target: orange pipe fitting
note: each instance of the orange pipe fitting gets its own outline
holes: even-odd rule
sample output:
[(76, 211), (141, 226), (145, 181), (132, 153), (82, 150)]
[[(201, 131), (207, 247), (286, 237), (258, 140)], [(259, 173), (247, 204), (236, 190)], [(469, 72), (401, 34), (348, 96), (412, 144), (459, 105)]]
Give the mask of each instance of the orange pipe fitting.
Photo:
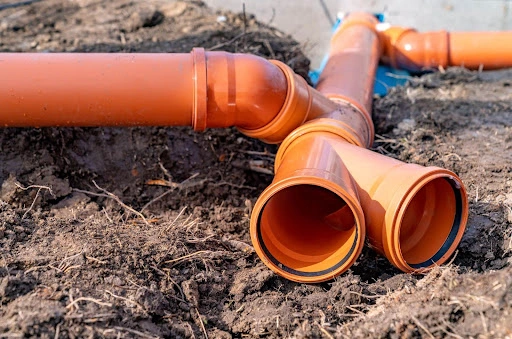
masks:
[(512, 32), (448, 32), (444, 31), (420, 33), (413, 29), (381, 24), (377, 25), (384, 48), (382, 60), (393, 67), (409, 70), (414, 72), (435, 69), (439, 67), (460, 66), (470, 69), (477, 69), (481, 67), (486, 70), (512, 67)]
[[(363, 210), (366, 223), (366, 232), (370, 246), (384, 255), (395, 266), (405, 272), (419, 272), (444, 263), (456, 249), (464, 233), (468, 215), (468, 206), (467, 195), (462, 181), (453, 173), (445, 169), (408, 164), (350, 144), (340, 135), (311, 128), (314, 122), (308, 122), (291, 133), (281, 145), (275, 160), (276, 179), (255, 206), (254, 212), (260, 214), (260, 220), (251, 231), (255, 234), (252, 239), (269, 227), (264, 216), (273, 212), (262, 206), (268, 200), (267, 195), (274, 190), (277, 185), (281, 184), (280, 177), (289, 170), (288, 162), (293, 162), (297, 154), (323, 154), (322, 164), (340, 164), (335, 167), (343, 176), (331, 173), (336, 179), (337, 187), (345, 187), (356, 184), (358, 192), (352, 194), (350, 199), (343, 197), (352, 212), (352, 219), (346, 209), (331, 213), (339, 217), (337, 226), (327, 220), (327, 223), (341, 234), (348, 231), (354, 232), (353, 220), (358, 220), (355, 216), (359, 213), (354, 206), (358, 206), (353, 202), (358, 197)], [(314, 167), (315, 162), (308, 162), (305, 170), (311, 172), (324, 167)], [(312, 243), (316, 242), (318, 248), (324, 248), (314, 235), (310, 235), (306, 238)], [(350, 238), (350, 244), (356, 241)], [(253, 222), (257, 220), (253, 214)], [(297, 193), (295, 199), (300, 199)]]

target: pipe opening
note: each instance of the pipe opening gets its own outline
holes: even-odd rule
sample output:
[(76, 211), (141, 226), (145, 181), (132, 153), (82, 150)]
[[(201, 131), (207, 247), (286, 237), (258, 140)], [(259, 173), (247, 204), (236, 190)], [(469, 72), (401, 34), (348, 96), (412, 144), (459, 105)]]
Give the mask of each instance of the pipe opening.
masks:
[(409, 266), (416, 269), (428, 267), (434, 264), (447, 254), (457, 237), (461, 224), (462, 208), (462, 199), (460, 186), (452, 177), (438, 177), (425, 184), (412, 198), (408, 204), (400, 224), (399, 236), (400, 242), (400, 248), (402, 256)]
[(325, 188), (307, 184), (301, 184), (287, 187), (279, 191), (270, 198), (261, 211), (257, 227), (257, 234), (259, 242), (268, 259), (281, 269), (289, 273), (300, 276), (313, 277), (330, 273), (341, 267), (357, 250), (359, 239), (358, 229), (354, 213), (344, 199), (335, 193)]

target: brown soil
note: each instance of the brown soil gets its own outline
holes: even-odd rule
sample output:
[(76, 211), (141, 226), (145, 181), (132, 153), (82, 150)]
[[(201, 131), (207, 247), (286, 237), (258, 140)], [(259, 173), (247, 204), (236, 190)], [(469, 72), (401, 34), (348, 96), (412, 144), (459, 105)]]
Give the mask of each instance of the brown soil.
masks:
[[(206, 332), (210, 338), (253, 337), (405, 337), (512, 337), (512, 72), (480, 73), (457, 69), (413, 79), (407, 87), (394, 89), (384, 98), (375, 100), (374, 118), (378, 135), (375, 150), (408, 162), (445, 167), (460, 174), (468, 189), (471, 208), (468, 229), (452, 263), (421, 277), (401, 273), (374, 252), (366, 249), (354, 267), (333, 281), (316, 285), (296, 284), (276, 276), (261, 263), (250, 244), (248, 230), (251, 207), (273, 176), (249, 169), (256, 163), (265, 171), (272, 170), (274, 147), (246, 138), (233, 129), (213, 130), (198, 134), (187, 128), (88, 128), (0, 129), (0, 337), (136, 337), (203, 338)], [(309, 65), (296, 41), (246, 15), (213, 12), (200, 2), (138, 1), (49, 0), (0, 12), (0, 51), (135, 52), (189, 52), (193, 46), (249, 53), (283, 60), (304, 76)]]

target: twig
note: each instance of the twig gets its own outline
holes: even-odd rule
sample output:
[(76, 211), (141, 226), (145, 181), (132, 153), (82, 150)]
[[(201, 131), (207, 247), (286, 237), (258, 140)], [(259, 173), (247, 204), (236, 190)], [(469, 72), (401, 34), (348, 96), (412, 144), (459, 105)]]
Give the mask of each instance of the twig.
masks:
[(200, 323), (206, 339), (208, 339), (208, 335), (206, 331), (205, 327), (200, 314), (197, 308), (195, 308), (196, 314), (197, 312), (198, 320)]
[(406, 75), (402, 75), (389, 72), (386, 72), (385, 75), (389, 77), (399, 79), (403, 79), (411, 81), (414, 81), (415, 79), (414, 77)]
[(152, 204), (160, 200), (172, 192), (173, 192), (173, 189), (170, 189), (161, 194), (147, 203), (142, 207), (141, 212), (142, 212), (146, 209)]
[(321, 332), (328, 338), (330, 339), (334, 339), (334, 338), (327, 330), (323, 328), (320, 324), (316, 323), (316, 324)]
[(243, 18), (243, 24), (244, 24), (243, 28), (244, 38), (242, 39), (243, 47), (246, 50), (247, 40), (245, 36), (246, 31), (247, 33), (247, 22), (246, 11), (245, 2), (242, 3), (243, 11), (242, 10)]
[(196, 181), (191, 181), (191, 180), (199, 175), (199, 173), (196, 173), (192, 175), (192, 176), (180, 183), (177, 183), (170, 181), (162, 179), (150, 180), (145, 183), (148, 185), (153, 185), (160, 186), (169, 187), (173, 189), (177, 189), (181, 190), (195, 187), (204, 185), (210, 179), (203, 179)]
[(89, 260), (94, 261), (100, 264), (106, 264), (107, 262), (93, 257), (87, 256), (84, 257)]
[(87, 297), (81, 297), (76, 299), (66, 306), (66, 309), (69, 309), (75, 306), (78, 302), (83, 301), (88, 301), (92, 302), (101, 306), (105, 306), (112, 307), (112, 304), (110, 303), (103, 302), (99, 300)]
[(211, 51), (212, 51), (231, 44), (242, 37), (248, 33), (246, 32), (241, 32), (243, 33), (239, 34), (230, 40), (222, 43), (220, 43), (206, 50)]
[(167, 232), (173, 227), (176, 222), (182, 215), (185, 211), (187, 207), (188, 206), (186, 206), (182, 208), (182, 209), (172, 222), (165, 228), (166, 229), (161, 232), (162, 235), (165, 232)]
[[(150, 266), (154, 269), (159, 273), (165, 275), (169, 281), (171, 281), (177, 288), (180, 293), (182, 300), (179, 300), (184, 302), (187, 304), (189, 302), (185, 301), (184, 301), (185, 297), (184, 293), (180, 285), (175, 282), (170, 276), (169, 273), (159, 269), (159, 268), (155, 266)], [(166, 270), (168, 271), (168, 269), (164, 269)]]
[(58, 339), (60, 334), (60, 329), (61, 323), (58, 323), (56, 326), (55, 332), (54, 339)]
[(21, 189), (25, 191), (31, 189), (36, 188), (43, 189), (47, 189), (52, 196), (55, 197), (55, 195), (50, 187), (41, 185), (30, 185), (26, 187), (21, 186), (19, 183), (15, 183), (16, 186)]
[(356, 309), (356, 308), (350, 306), (346, 306), (347, 308), (356, 313), (363, 315), (365, 315), (365, 313), (361, 311)]
[(54, 197), (56, 197), (55, 196), (51, 188), (47, 186), (37, 185), (32, 185), (25, 187), (21, 186), (20, 184), (16, 183), (15, 185), (19, 188), (25, 191), (26, 191), (33, 188), (38, 188), (38, 189), (34, 198), (30, 206), (27, 211), (23, 214), (22, 219), (22, 221), (33, 208), (39, 196), (40, 190), (44, 189), (48, 190), (50, 194)]
[(156, 336), (156, 337), (133, 329), (116, 326), (113, 328), (119, 331), (124, 331), (146, 338), (156, 339), (160, 337)]
[(372, 299), (381, 297), (381, 295), (368, 295), (353, 291), (349, 291), (348, 293), (357, 295), (363, 297), (363, 298)]
[(163, 262), (166, 263), (173, 263), (190, 258), (195, 256), (198, 255), (206, 253), (211, 253), (211, 251), (205, 250), (201, 251), (198, 251), (181, 257), (174, 259)]
[(463, 339), (463, 337), (456, 334), (454, 329), (447, 321), (443, 319), (443, 323), (445, 324), (447, 328), (451, 330), (453, 332), (451, 332), (444, 330), (445, 333), (450, 336), (459, 339)]
[(144, 310), (144, 307), (139, 303), (133, 300), (117, 295), (113, 293), (108, 290), (105, 290), (106, 293), (113, 297), (117, 299), (123, 300), (127, 302), (131, 303), (139, 307), (143, 310)]
[(263, 40), (263, 43), (269, 52), (272, 59), (276, 59), (276, 56), (273, 49), (272, 48), (268, 40), (264, 39), (266, 40)]
[(63, 258), (59, 264), (59, 269), (63, 270), (65, 267), (64, 263), (69, 260), (72, 259), (73, 259), (83, 254), (84, 252), (82, 251), (80, 252), (75, 254), (68, 257), (67, 255), (64, 259)]
[(411, 318), (417, 326), (423, 330), (429, 337), (433, 339), (435, 338), (431, 332), (422, 324), (421, 323), (416, 317), (412, 316), (411, 317)]
[(96, 193), (84, 190), (77, 189), (73, 189), (74, 191), (90, 195), (109, 198), (115, 201), (122, 207), (142, 219), (145, 224), (149, 225), (149, 223), (146, 218), (141, 212), (137, 211), (120, 200), (121, 199), (114, 194), (101, 187), (93, 180), (92, 181), (93, 183), (96, 188), (102, 192), (103, 193)]
[(114, 200), (124, 208), (136, 215), (140, 217), (146, 224), (150, 224), (149, 223), (143, 214), (137, 211), (120, 200), (120, 198), (115, 195), (114, 194), (99, 186), (97, 184), (93, 179), (92, 181), (95, 187), (104, 193), (109, 197)]
[(260, 151), (253, 151), (247, 150), (249, 151), (242, 151), (244, 150), (238, 152), (240, 153), (252, 155), (267, 156), (273, 158), (275, 158), (276, 155), (267, 151), (266, 150), (262, 152)]
[(39, 188), (36, 193), (36, 195), (32, 201), (32, 205), (31, 203), (30, 206), (25, 212), (21, 218), (21, 220), (25, 219), (25, 218), (27, 215), (32, 209), (36, 203), (37, 199), (38, 197), (39, 199), (39, 192), (41, 192), (41, 188)]
[(114, 222), (112, 219), (108, 214), (104, 207), (103, 206), (102, 210), (104, 213), (106, 217), (112, 225)]

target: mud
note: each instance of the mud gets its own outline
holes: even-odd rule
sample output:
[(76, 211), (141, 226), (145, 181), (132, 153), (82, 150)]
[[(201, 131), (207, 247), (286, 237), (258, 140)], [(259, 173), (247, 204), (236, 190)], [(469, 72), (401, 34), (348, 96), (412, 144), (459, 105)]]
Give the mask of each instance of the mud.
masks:
[[(290, 337), (301, 338), (385, 337), (396, 338), (427, 337), (511, 337), (512, 333), (512, 71), (472, 72), (460, 69), (413, 78), (406, 87), (393, 89), (387, 97), (375, 99), (376, 151), (408, 162), (445, 167), (458, 173), (467, 185), (470, 202), (470, 217), (467, 232), (452, 262), (420, 277), (401, 273), (368, 248), (349, 272), (328, 283), (313, 285), (292, 283), (273, 274), (256, 258), (248, 232), (251, 208), (261, 191), (269, 184), (276, 148), (245, 137), (233, 129), (210, 130), (199, 134), (188, 128), (86, 128), (0, 129), (0, 337), (107, 337), (230, 338)], [(144, 1), (49, 0), (0, 12), (0, 52), (189, 52), (193, 47), (251, 53), (284, 61), (305, 77), (310, 63), (293, 39), (248, 15), (214, 12), (200, 2)]]

